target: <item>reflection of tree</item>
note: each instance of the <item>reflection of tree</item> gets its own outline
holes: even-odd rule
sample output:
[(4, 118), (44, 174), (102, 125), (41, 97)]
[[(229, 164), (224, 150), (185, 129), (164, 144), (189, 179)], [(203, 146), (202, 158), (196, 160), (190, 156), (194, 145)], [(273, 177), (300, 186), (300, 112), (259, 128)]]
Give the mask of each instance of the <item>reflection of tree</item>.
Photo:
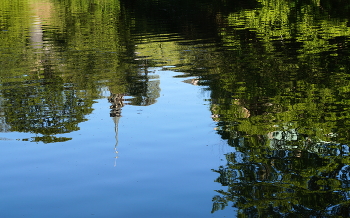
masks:
[[(274, 215), (278, 217), (301, 216), (317, 216), (340, 215), (345, 212), (350, 213), (346, 209), (349, 200), (348, 191), (350, 170), (347, 164), (350, 160), (348, 155), (349, 147), (344, 145), (330, 143), (326, 144), (313, 144), (313, 146), (322, 148), (322, 152), (313, 153), (306, 150), (276, 149), (261, 148), (254, 150), (251, 144), (254, 139), (249, 139), (240, 137), (232, 140), (232, 146), (238, 148), (236, 152), (226, 154), (227, 164), (214, 171), (220, 175), (216, 181), (227, 187), (227, 190), (218, 190), (219, 195), (213, 198), (213, 212), (224, 208), (232, 203), (234, 207), (238, 208), (239, 216), (258, 217), (262, 217)], [(290, 144), (294, 140), (284, 140), (286, 144)]]
[(118, 139), (118, 129), (119, 131), (118, 124), (119, 124), (120, 116), (113, 116), (112, 118), (115, 125), (115, 137), (116, 143), (114, 148), (115, 150), (116, 155), (115, 159), (115, 163), (114, 166), (116, 166), (116, 160), (118, 157), (118, 153), (117, 148), (119, 140)]
[(0, 132), (8, 132), (10, 130), (10, 126), (6, 123), (6, 120), (4, 114), (5, 116), (5, 114), (4, 110), (3, 112), (4, 106), (3, 107), (4, 100), (1, 96), (0, 98)]
[(158, 75), (153, 75), (149, 73), (147, 69), (145, 69), (144, 72), (139, 72), (136, 74), (132, 75), (132, 74), (127, 76), (126, 79), (130, 85), (128, 87), (128, 94), (134, 98), (129, 99), (129, 104), (136, 105), (145, 106), (150, 105), (155, 103), (157, 98), (159, 97), (159, 92), (160, 92)]
[(6, 116), (6, 123), (11, 126), (11, 131), (30, 132), (47, 136), (66, 133), (78, 130), (78, 123), (85, 121), (84, 116), (92, 112), (92, 99), (86, 98), (77, 91), (73, 90), (65, 86), (58, 77), (55, 78), (35, 80), (19, 83), (4, 84), (4, 86), (11, 85), (3, 91), (3, 96), (5, 100), (5, 107), (4, 111)]
[[(159, 85), (160, 81), (158, 75), (150, 75), (146, 69), (144, 73), (140, 73), (130, 74), (126, 75), (126, 82), (129, 84), (122, 90), (125, 90), (125, 93), (114, 93), (112, 88), (110, 98), (109, 96), (108, 100), (111, 104), (110, 109), (111, 107), (110, 117), (116, 117), (114, 116), (121, 117), (121, 109), (125, 104), (132, 105), (143, 106), (147, 106), (155, 103), (157, 98), (159, 97), (160, 90)], [(124, 96), (131, 96), (126, 101), (124, 98)]]
[[(111, 109), (110, 114), (110, 118), (111, 116), (115, 125), (115, 138), (116, 142), (115, 146), (116, 160), (118, 157), (118, 153), (117, 149), (118, 143), (118, 126), (121, 115), (121, 110), (124, 105), (124, 98), (123, 100), (124, 95), (123, 94), (119, 94), (111, 93), (110, 98), (109, 96), (108, 100), (111, 104), (110, 109)], [(116, 166), (116, 161), (115, 164)]]
[[(175, 1), (171, 0), (164, 0), (160, 1), (154, 0), (120, 0), (121, 5), (125, 6), (125, 10), (134, 16), (133, 18), (136, 19), (135, 28), (138, 32), (151, 32), (154, 34), (164, 34), (164, 32), (175, 33), (179, 33), (187, 38), (197, 40), (199, 39), (210, 40), (218, 38), (217, 33), (218, 24), (221, 24), (221, 15), (226, 15), (233, 11), (237, 11), (242, 8), (253, 8), (257, 6), (257, 2), (253, 0), (240, 0), (234, 1), (212, 0), (195, 0), (191, 1), (183, 0), (179, 0)], [(158, 23), (162, 20), (161, 25), (154, 25), (154, 23)]]
[(124, 95), (122, 94), (111, 93), (110, 98), (109, 96), (108, 100), (112, 105), (110, 107), (111, 110), (110, 115), (112, 117), (120, 117), (121, 115), (121, 110), (124, 105), (123, 99)]
[[(67, 133), (78, 130), (78, 123), (85, 121), (84, 116), (91, 112), (92, 99), (87, 98), (76, 90), (71, 89), (70, 84), (64, 81), (62, 77), (58, 76), (55, 67), (57, 54), (48, 39), (44, 40), (44, 31), (42, 23), (45, 18), (46, 24), (51, 15), (51, 3), (33, 3), (32, 6), (35, 19), (29, 28), (29, 36), (30, 46), (18, 54), (22, 56), (22, 67), (13, 75), (11, 71), (7, 74), (0, 74), (3, 78), (1, 87), (3, 100), (2, 105), (3, 114), (5, 118), (6, 125), (10, 126), (9, 131), (29, 132), (38, 134), (32, 141), (54, 142), (70, 140), (69, 138), (53, 136), (59, 134)], [(17, 49), (18, 44), (8, 44)], [(17, 36), (17, 39), (23, 37), (28, 37), (24, 34), (21, 36)], [(17, 28), (16, 22), (10, 28)], [(26, 19), (25, 11), (21, 18)], [(15, 66), (12, 71), (19, 67)]]
[[(215, 170), (220, 175), (216, 181), (224, 186), (213, 199), (213, 212), (232, 205), (238, 209), (239, 216), (256, 217), (266, 217), (271, 216), (282, 217), (313, 216), (317, 217), (338, 216), (349, 217), (349, 211), (349, 140), (348, 121), (350, 116), (348, 99), (349, 89), (348, 71), (349, 67), (349, 33), (348, 20), (338, 19), (332, 8), (325, 10), (311, 2), (290, 2), (281, 0), (269, 1), (261, 0), (261, 7), (234, 12), (227, 16), (227, 25), (221, 29), (222, 43), (225, 47), (219, 51), (213, 51), (201, 56), (203, 60), (193, 64), (192, 70), (186, 70), (190, 75), (199, 78), (199, 85), (206, 85), (211, 92), (211, 109), (214, 119), (217, 123), (217, 132), (237, 151), (226, 154), (227, 164)], [(199, 66), (209, 70), (203, 71), (194, 70)], [(325, 19), (330, 14), (334, 15), (335, 19)], [(319, 2), (329, 6), (328, 1)]]
[[(210, 11), (206, 11), (205, 4), (211, 1), (191, 1), (173, 7), (173, 1), (120, 1), (126, 5), (127, 9), (136, 11), (136, 28), (142, 28), (146, 23), (166, 17), (164, 25), (146, 29), (145, 32), (158, 33), (164, 31), (182, 33), (185, 38), (208, 38), (221, 46), (217, 47), (203, 42), (190, 42), (196, 45), (188, 55), (182, 55), (182, 62), (175, 64), (188, 75), (198, 78), (197, 84), (206, 86), (211, 93), (211, 110), (217, 125), (217, 131), (237, 152), (226, 154), (227, 164), (214, 171), (220, 173), (217, 181), (227, 188), (214, 197), (213, 212), (233, 203), (242, 217), (349, 216), (348, 203), (349, 165), (349, 59), (348, 7), (334, 7), (337, 1), (285, 1), (285, 0), (259, 0), (259, 4), (246, 4), (242, 10), (232, 7), (225, 10), (213, 6)], [(197, 28), (202, 27), (207, 30), (214, 27), (205, 37)], [(207, 29), (195, 17), (209, 25)], [(333, 11), (341, 11), (340, 15)]]
[[(155, 103), (157, 98), (159, 97), (160, 90), (158, 76), (154, 75), (149, 75), (149, 73), (145, 68), (145, 74), (140, 73), (135, 77), (131, 76), (127, 76), (127, 81), (130, 80), (130, 84), (127, 88), (127, 93), (115, 93), (111, 92), (110, 96), (108, 99), (109, 103), (111, 103), (110, 110), (111, 108), (110, 115), (114, 121), (115, 127), (115, 139), (116, 137), (115, 151), (117, 155), (116, 158), (118, 158), (118, 153), (117, 149), (118, 143), (118, 126), (121, 115), (123, 105), (130, 105), (147, 106)], [(126, 100), (124, 98), (125, 95), (133, 97)]]
[[(26, 4), (22, 5), (22, 1), (18, 1), (18, 5), (13, 4), (9, 1), (1, 2), (1, 9), (7, 12), (0, 14), (0, 28), (8, 31), (1, 32), (0, 49), (9, 49), (9, 54), (1, 53), (0, 61), (4, 66), (0, 71), (1, 87), (1, 115), (4, 119), (3, 127), (10, 131), (32, 132), (39, 135), (32, 140), (37, 141), (51, 142), (69, 140), (63, 137), (55, 138), (56, 134), (68, 133), (79, 129), (78, 124), (85, 120), (85, 115), (91, 113), (93, 100), (101, 97), (100, 92), (101, 87), (107, 87), (111, 92), (131, 96), (126, 104), (143, 105), (153, 104), (159, 96), (159, 81), (153, 76), (139, 70), (138, 61), (133, 60), (135, 45), (130, 36), (130, 23), (121, 12), (119, 1), (114, 1), (107, 4), (101, 1), (86, 1), (82, 0), (62, 1), (36, 2), (31, 4), (35, 18), (33, 23), (23, 21), (32, 15)], [(124, 100), (117, 101), (123, 96), (115, 97), (112, 103), (113, 110), (111, 114), (118, 117)], [(2, 16), (7, 14), (11, 16)]]

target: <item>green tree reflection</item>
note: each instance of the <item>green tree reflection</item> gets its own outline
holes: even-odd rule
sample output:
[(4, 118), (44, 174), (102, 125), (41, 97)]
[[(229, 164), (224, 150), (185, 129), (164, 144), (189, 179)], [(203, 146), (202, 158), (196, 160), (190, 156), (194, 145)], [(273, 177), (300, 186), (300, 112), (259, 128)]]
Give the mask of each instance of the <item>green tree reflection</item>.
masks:
[(212, 99), (211, 109), (214, 119), (217, 123), (217, 131), (236, 151), (226, 154), (227, 163), (213, 171), (219, 173), (219, 177), (216, 181), (224, 186), (226, 190), (217, 190), (218, 194), (213, 199), (212, 213), (229, 205), (238, 208), (238, 217), (286, 217), (303, 216), (312, 217), (349, 216), (349, 140), (348, 121), (350, 116), (348, 99), (349, 87), (348, 73), (349, 65), (349, 30), (347, 18), (328, 11), (345, 10), (344, 8), (331, 8), (327, 1), (313, 2), (266, 1), (261, 0), (261, 7), (232, 13), (227, 16), (227, 25), (221, 32), (223, 44), (226, 48), (223, 55), (213, 60), (217, 67), (203, 74), (196, 74), (201, 80), (200, 84), (208, 86), (211, 91)]
[[(226, 154), (227, 164), (214, 171), (221, 175), (216, 181), (227, 187), (227, 190), (218, 190), (219, 195), (213, 198), (213, 212), (220, 209), (224, 209), (231, 201), (233, 206), (238, 208), (238, 213), (243, 216), (254, 217), (273, 216), (299, 216), (303, 215), (308, 216), (348, 215), (349, 211), (347, 209), (348, 204), (349, 168), (349, 146), (327, 142), (314, 144), (307, 139), (300, 137), (294, 141), (289, 138), (275, 140), (273, 144), (278, 140), (279, 148), (272, 148), (267, 146), (263, 146), (269, 139), (257, 136), (250, 138), (244, 137), (238, 137), (232, 140), (232, 144), (238, 151)], [(312, 150), (301, 149), (296, 145), (290, 146), (295, 142), (300, 143), (302, 141), (312, 148), (317, 148), (317, 150)], [(253, 141), (259, 141), (260, 148), (253, 147)]]
[(3, 66), (0, 70), (0, 90), (2, 127), (8, 131), (28, 132), (36, 134), (31, 141), (41, 141), (46, 143), (70, 140), (62, 135), (79, 129), (79, 123), (86, 120), (85, 116), (93, 111), (92, 106), (95, 99), (101, 98), (101, 89), (108, 90), (113, 94), (133, 96), (128, 99), (128, 104), (143, 105), (153, 104), (159, 96), (159, 82), (152, 74), (147, 71), (148, 66), (140, 67), (139, 61), (135, 60), (135, 44), (130, 37), (131, 22), (122, 14), (119, 1), (86, 1), (82, 0), (62, 1), (47, 1), (15, 0), (15, 1), (1, 1), (0, 28), (0, 51), (0, 61)]
[[(264, 0), (242, 4), (236, 1), (216, 1), (217, 4), (207, 4), (214, 1), (180, 1), (175, 6), (174, 1), (121, 1), (123, 6), (135, 19), (134, 31), (139, 35), (143, 33), (152, 34), (179, 32), (186, 39), (201, 39), (195, 42), (181, 43), (191, 48), (191, 52), (181, 55), (181, 60), (174, 63), (178, 69), (198, 78), (198, 84), (208, 87), (211, 92), (211, 110), (217, 123), (217, 131), (237, 152), (226, 154), (227, 164), (214, 171), (220, 174), (218, 180), (228, 190), (218, 190), (219, 195), (214, 197), (213, 212), (231, 204), (238, 208), (240, 216), (256, 217), (273, 216), (327, 216), (348, 214), (348, 196), (349, 172), (348, 147), (349, 137), (348, 132), (349, 104), (347, 100), (349, 91), (348, 71), (349, 67), (349, 27), (344, 8), (332, 7), (330, 1), (314, 1), (298, 2), (279, 0)], [(140, 77), (136, 74), (128, 74), (127, 80)], [(163, 25), (153, 25), (158, 20), (164, 20)], [(140, 97), (134, 101), (142, 102)], [(134, 90), (146, 90), (141, 87)], [(136, 81), (135, 88), (140, 85)]]

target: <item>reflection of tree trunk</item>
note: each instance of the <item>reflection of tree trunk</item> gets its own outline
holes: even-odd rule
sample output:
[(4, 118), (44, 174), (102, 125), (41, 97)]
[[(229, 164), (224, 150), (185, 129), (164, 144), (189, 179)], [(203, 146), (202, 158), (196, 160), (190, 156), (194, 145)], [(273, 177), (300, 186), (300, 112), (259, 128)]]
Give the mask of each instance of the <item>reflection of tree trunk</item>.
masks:
[(108, 99), (109, 102), (113, 104), (109, 107), (111, 108), (110, 115), (113, 119), (115, 126), (115, 137), (116, 141), (115, 148), (116, 157), (115, 158), (115, 162), (114, 166), (116, 166), (116, 160), (118, 157), (118, 153), (117, 149), (118, 143), (118, 126), (119, 120), (121, 116), (121, 109), (124, 105), (123, 100), (124, 95), (122, 94), (115, 94), (111, 93), (110, 97)]
[(4, 109), (3, 111), (4, 107), (3, 108), (2, 104), (4, 101), (4, 100), (1, 96), (0, 99), (0, 132), (8, 132), (10, 130), (10, 126), (6, 123), (5, 114)]
[(108, 100), (108, 101), (113, 104), (109, 107), (111, 108), (110, 115), (112, 117), (120, 117), (121, 115), (121, 109), (124, 105), (123, 100), (124, 95), (122, 94), (115, 94), (111, 93), (111, 95)]
[(118, 143), (118, 127), (120, 116), (115, 116), (111, 119), (113, 119), (115, 126), (115, 141), (116, 139), (115, 149), (114, 147), (116, 155), (115, 160), (114, 166), (116, 166), (116, 160), (118, 157), (118, 153), (117, 149)]
[(32, 25), (30, 29), (30, 37), (31, 47), (34, 49), (42, 50), (43, 48), (43, 32), (41, 22), (42, 24), (41, 19), (40, 17), (36, 17), (33, 24)]
[(47, 2), (43, 2), (37, 1), (39, 2), (32, 3), (31, 6), (34, 13), (34, 20), (30, 28), (30, 39), (31, 47), (34, 49), (43, 50), (44, 45), (43, 32), (43, 27), (42, 23), (45, 22), (47, 25), (47, 22), (51, 16), (51, 10), (52, 6), (51, 3)]
[(37, 67), (33, 71), (40, 71), (44, 67), (43, 75), (47, 78), (52, 76), (51, 61), (51, 56), (55, 56), (50, 46), (49, 40), (46, 38), (44, 38), (45, 28), (50, 25), (51, 12), (53, 7), (50, 2), (36, 1), (31, 4), (32, 10), (34, 14), (33, 22), (30, 27), (29, 31), (30, 39), (30, 45), (33, 50), (33, 53), (36, 53), (40, 55), (34, 56), (36, 60), (33, 66)]

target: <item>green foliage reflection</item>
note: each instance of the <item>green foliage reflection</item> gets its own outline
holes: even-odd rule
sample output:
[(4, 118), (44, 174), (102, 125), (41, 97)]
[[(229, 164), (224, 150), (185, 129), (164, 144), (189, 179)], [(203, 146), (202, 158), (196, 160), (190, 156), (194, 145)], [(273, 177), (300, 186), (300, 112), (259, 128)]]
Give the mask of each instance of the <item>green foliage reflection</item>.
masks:
[(28, 132), (36, 134), (32, 141), (41, 141), (46, 143), (70, 140), (70, 138), (54, 136), (79, 130), (79, 123), (86, 121), (85, 116), (91, 113), (94, 100), (100, 98), (102, 90), (108, 90), (112, 94), (133, 96), (127, 104), (146, 105), (153, 104), (159, 96), (159, 84), (156, 80), (148, 81), (152, 78), (146, 67), (140, 68), (138, 62), (134, 60), (135, 43), (130, 39), (130, 22), (121, 12), (121, 7), (119, 1), (99, 0), (71, 0), (67, 1), (45, 0), (21, 0), (9, 1), (1, 1), (0, 16), (0, 61), (3, 66), (0, 70), (0, 108), (2, 124), (2, 131), (9, 131)]
[[(218, 68), (210, 69), (211, 73), (197, 75), (212, 90), (212, 102), (211, 109), (214, 119), (217, 123), (217, 131), (236, 151), (226, 154), (227, 164), (214, 171), (220, 174), (216, 181), (222, 184), (227, 190), (217, 190), (218, 194), (213, 199), (213, 212), (231, 205), (237, 208), (240, 217), (284, 217), (305, 216), (310, 217), (349, 216), (349, 198), (348, 194), (349, 182), (349, 142), (348, 121), (350, 117), (348, 97), (349, 89), (349, 34), (348, 19), (338, 18), (331, 10), (345, 10), (339, 7), (330, 8), (326, 1), (316, 2), (312, 1), (303, 3), (278, 0), (269, 1), (261, 0), (261, 7), (232, 13), (227, 18), (227, 25), (220, 30), (226, 55), (214, 60)], [(327, 10), (323, 9), (322, 4), (327, 5)]]

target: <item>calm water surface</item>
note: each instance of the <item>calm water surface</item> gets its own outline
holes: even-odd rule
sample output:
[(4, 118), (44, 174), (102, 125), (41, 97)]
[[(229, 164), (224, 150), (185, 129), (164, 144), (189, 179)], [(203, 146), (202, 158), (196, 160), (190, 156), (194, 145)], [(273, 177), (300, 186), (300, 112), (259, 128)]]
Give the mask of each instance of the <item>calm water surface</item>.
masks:
[(350, 160), (349, 153), (350, 87), (349, 8), (347, 3), (325, 0), (321, 1), (299, 2), (281, 0), (235, 1), (203, 0), (199, 1), (107, 0), (5, 0), (0, 2), (0, 126), (1, 163), (0, 186), (1, 196), (0, 217), (242, 217), (350, 217)]

